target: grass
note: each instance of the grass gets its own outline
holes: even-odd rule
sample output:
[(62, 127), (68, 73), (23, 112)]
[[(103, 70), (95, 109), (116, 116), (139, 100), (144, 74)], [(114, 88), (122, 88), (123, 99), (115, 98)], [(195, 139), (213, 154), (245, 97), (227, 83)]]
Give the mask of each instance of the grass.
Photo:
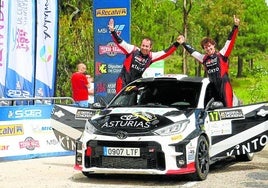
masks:
[(242, 78), (238, 78), (232, 79), (232, 84), (235, 95), (244, 103), (242, 104), (250, 104), (260, 102), (268, 101), (268, 88), (267, 84), (268, 76), (264, 76), (266, 77), (258, 78), (250, 77), (249, 79), (248, 77)]
[(254, 69), (250, 70), (246, 70), (246, 66), (244, 70), (244, 72), (245, 76), (241, 78), (236, 78), (236, 77), (232, 75), (232, 79), (231, 80), (233, 88), (234, 91), (238, 98), (243, 101), (243, 104), (250, 104), (260, 102), (268, 101), (268, 83), (267, 85), (268, 77), (268, 68), (267, 61), (257, 62), (254, 65)]

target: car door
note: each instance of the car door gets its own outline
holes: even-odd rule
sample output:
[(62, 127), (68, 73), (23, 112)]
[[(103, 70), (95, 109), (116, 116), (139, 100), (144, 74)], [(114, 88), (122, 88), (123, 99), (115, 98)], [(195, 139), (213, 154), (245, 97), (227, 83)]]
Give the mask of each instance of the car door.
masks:
[(258, 103), (260, 104), (255, 104), (236, 107), (230, 108), (223, 108), (207, 111), (207, 116), (205, 119), (205, 128), (207, 133), (211, 139), (210, 141), (211, 146), (210, 155), (212, 157), (216, 157), (238, 155), (244, 155), (248, 153), (256, 152), (260, 151), (264, 148), (268, 141), (268, 103)]

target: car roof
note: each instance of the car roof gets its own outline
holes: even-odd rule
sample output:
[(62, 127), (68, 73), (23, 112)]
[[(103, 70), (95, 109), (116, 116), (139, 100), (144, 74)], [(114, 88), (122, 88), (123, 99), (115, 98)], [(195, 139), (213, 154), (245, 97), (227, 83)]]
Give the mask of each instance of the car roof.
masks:
[(201, 83), (202, 82), (209, 82), (208, 79), (209, 78), (198, 77), (194, 77), (188, 76), (184, 74), (168, 74), (159, 76), (151, 77), (141, 78), (135, 81), (140, 82), (150, 82), (160, 80), (177, 80), (189, 82)]

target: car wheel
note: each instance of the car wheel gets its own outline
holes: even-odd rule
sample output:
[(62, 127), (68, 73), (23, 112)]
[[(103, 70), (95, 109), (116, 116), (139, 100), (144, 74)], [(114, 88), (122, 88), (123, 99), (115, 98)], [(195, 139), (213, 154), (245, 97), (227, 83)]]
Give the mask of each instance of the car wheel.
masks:
[(241, 155), (237, 155), (235, 156), (237, 161), (252, 161), (254, 157), (254, 153), (248, 153)]
[(87, 172), (82, 171), (82, 174), (87, 177), (89, 178), (90, 176), (91, 175)]
[(96, 178), (103, 177), (103, 174), (96, 174), (82, 171), (82, 174), (88, 178)]
[(207, 141), (205, 137), (204, 136), (200, 136), (198, 140), (197, 148), (196, 153), (196, 157), (195, 162), (196, 172), (190, 175), (190, 178), (195, 181), (198, 181), (205, 180), (209, 172), (209, 146)]

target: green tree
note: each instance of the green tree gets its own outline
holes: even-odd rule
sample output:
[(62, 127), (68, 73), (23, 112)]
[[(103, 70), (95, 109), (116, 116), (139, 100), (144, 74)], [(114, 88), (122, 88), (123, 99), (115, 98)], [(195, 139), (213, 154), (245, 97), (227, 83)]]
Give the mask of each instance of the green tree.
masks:
[[(218, 48), (221, 48), (225, 42), (233, 24), (233, 15), (237, 15), (241, 21), (239, 34), (233, 51), (230, 57), (230, 73), (231, 77), (248, 77), (251, 81), (246, 81), (237, 79), (233, 80), (235, 86), (242, 87), (243, 82), (257, 83), (259, 79), (265, 79), (267, 75), (264, 70), (268, 68), (267, 64), (268, 38), (268, 7), (263, 0), (231, 0), (229, 1), (218, 0), (131, 0), (131, 43), (139, 46), (142, 38), (148, 36), (155, 40), (153, 47), (154, 51), (165, 49), (175, 40), (179, 33), (184, 33), (184, 23), (187, 27), (187, 41), (194, 46), (197, 50), (201, 52), (200, 40), (206, 36), (210, 36), (216, 40)], [(56, 96), (71, 96), (70, 84), (69, 80), (71, 73), (75, 71), (76, 62), (82, 61), (88, 65), (90, 75), (94, 73), (93, 23), (92, 4), (92, 0), (61, 0), (59, 7), (60, 12), (59, 21), (59, 37), (58, 54), (57, 83)], [(165, 73), (183, 73), (183, 48), (179, 47), (176, 53), (165, 60)], [(187, 58), (187, 74), (199, 76), (202, 74), (202, 67), (192, 58)], [(191, 5), (191, 10), (187, 16), (186, 22), (183, 22), (183, 14), (185, 3), (188, 3), (186, 7)], [(257, 89), (259, 91), (267, 89), (267, 86), (261, 87), (258, 84)], [(259, 100), (257, 96), (253, 100)], [(245, 94), (245, 92), (240, 93)]]
[[(238, 65), (243, 67), (244, 60), (250, 63), (248, 68), (252, 69), (254, 65), (254, 59), (258, 59), (259, 56), (267, 51), (268, 45), (268, 7), (263, 0), (244, 0), (245, 7), (247, 7), (243, 15), (243, 23), (242, 28), (239, 34), (239, 38), (237, 46), (238, 50), (236, 54), (238, 55), (240, 61)], [(238, 72), (237, 77), (243, 77), (241, 67), (238, 67)]]
[(93, 64), (93, 38), (92, 9), (92, 5), (91, 1), (85, 0), (81, 1), (75, 0), (65, 2), (67, 1), (60, 1), (60, 6), (59, 13), (60, 11), (59, 22), (59, 39), (58, 52), (57, 83), (56, 96), (71, 96), (70, 81), (70, 76), (72, 72), (76, 71), (76, 64), (79, 62), (83, 62), (87, 65), (89, 74), (93, 74), (94, 65)]
[[(150, 37), (154, 40), (153, 49), (151, 50), (156, 51), (166, 49), (169, 45), (175, 41), (179, 33), (183, 32), (182, 25), (182, 3), (168, 0), (145, 0), (147, 1), (139, 0), (132, 0), (131, 3), (131, 43), (139, 46), (142, 38), (146, 36)], [(181, 63), (180, 61), (181, 57), (179, 55), (180, 51), (179, 51), (165, 60), (165, 73), (181, 73), (182, 69)]]

